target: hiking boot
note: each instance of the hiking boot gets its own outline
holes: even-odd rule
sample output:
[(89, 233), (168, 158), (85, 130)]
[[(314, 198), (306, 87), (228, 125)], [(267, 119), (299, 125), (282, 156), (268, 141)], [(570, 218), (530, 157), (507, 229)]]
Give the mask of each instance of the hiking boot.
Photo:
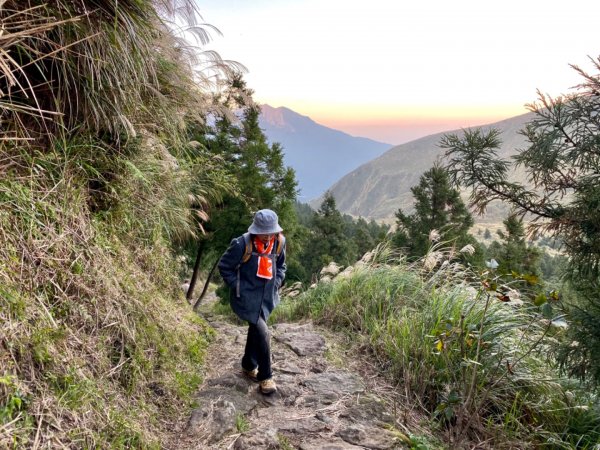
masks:
[(260, 382), (260, 390), (262, 394), (271, 394), (277, 391), (277, 388), (275, 383), (272, 378), (271, 378), (261, 381)]
[(242, 369), (243, 375), (249, 379), (255, 382), (257, 382), (258, 368), (257, 366), (255, 369), (251, 370)]

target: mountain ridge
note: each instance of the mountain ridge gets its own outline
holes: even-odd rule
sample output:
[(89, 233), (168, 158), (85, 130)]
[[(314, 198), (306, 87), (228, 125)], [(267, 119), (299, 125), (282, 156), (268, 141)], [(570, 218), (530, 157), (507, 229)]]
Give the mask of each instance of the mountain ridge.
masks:
[(352, 136), (344, 132), (327, 127), (316, 122), (308, 116), (302, 115), (286, 107), (275, 108), (266, 104), (261, 106), (261, 114), (259, 120), (260, 126), (271, 143), (278, 142), (283, 146), (285, 164), (295, 169), (300, 191), (299, 200), (308, 201), (321, 195), (334, 183), (346, 174), (388, 150), (392, 145), (367, 138)]
[[(418, 183), (420, 176), (432, 166), (435, 161), (443, 156), (444, 152), (438, 145), (441, 138), (446, 134), (462, 134), (464, 130), (470, 128), (464, 128), (432, 134), (394, 147), (370, 161), (364, 163), (332, 184), (328, 190), (335, 198), (338, 209), (343, 213), (372, 219), (391, 220), (399, 209), (411, 212), (414, 201), (410, 188)], [(533, 113), (526, 113), (521, 115), (478, 127), (470, 127), (483, 129), (496, 128), (500, 130), (502, 142), (497, 155), (506, 160), (516, 153), (516, 150), (525, 144), (525, 138), (518, 133), (533, 116)], [(503, 205), (496, 203), (491, 205), (483, 221), (498, 221), (506, 216), (507, 210)], [(526, 178), (522, 170), (513, 170), (513, 176), (516, 181), (525, 182)], [(322, 195), (309, 203), (316, 208), (322, 200)]]

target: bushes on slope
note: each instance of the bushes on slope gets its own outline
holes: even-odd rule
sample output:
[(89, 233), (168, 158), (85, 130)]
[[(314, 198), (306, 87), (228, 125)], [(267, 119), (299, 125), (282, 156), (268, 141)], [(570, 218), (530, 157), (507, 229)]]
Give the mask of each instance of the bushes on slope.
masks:
[[(97, 2), (27, 1), (8, 1), (0, 6), (0, 18), (4, 30), (0, 44), (0, 92), (2, 131), (0, 138), (0, 447), (143, 448), (165, 446), (170, 424), (185, 411), (190, 393), (200, 381), (199, 371), (209, 334), (204, 323), (191, 313), (179, 292), (171, 240), (193, 232), (192, 206), (199, 207), (197, 193), (216, 188), (219, 181), (210, 177), (210, 158), (185, 161), (176, 157), (185, 154), (185, 122), (198, 119), (210, 106), (201, 74), (193, 74), (189, 50), (170, 31), (153, 1)], [(192, 2), (160, 2), (160, 12), (193, 14)]]
[(561, 335), (534, 305), (500, 301), (501, 290), (492, 274), (477, 275), (452, 262), (444, 252), (436, 251), (417, 263), (409, 265), (404, 260), (369, 265), (355, 269), (348, 277), (339, 277), (329, 283), (320, 283), (297, 299), (285, 302), (276, 314), (277, 319), (291, 319), (305, 317), (347, 332), (364, 345), (367, 357), (374, 357), (383, 370), (402, 384), (412, 402), (416, 402), (437, 419), (448, 442), (458, 445), (466, 439), (477, 440), (491, 439), (495, 448), (517, 448), (535, 445), (551, 448), (591, 448), (600, 441), (600, 407), (596, 397), (581, 389), (576, 382), (558, 376), (556, 365), (549, 356), (552, 341)]

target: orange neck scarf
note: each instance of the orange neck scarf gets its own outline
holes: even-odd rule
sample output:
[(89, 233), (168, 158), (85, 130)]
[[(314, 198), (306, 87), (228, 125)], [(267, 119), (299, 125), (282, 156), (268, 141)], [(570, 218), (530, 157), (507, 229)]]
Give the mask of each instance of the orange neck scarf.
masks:
[[(272, 258), (268, 256), (271, 252), (272, 251), (275, 239), (273, 238), (266, 243), (255, 237), (253, 241), (254, 245), (256, 249), (259, 254), (258, 258), (258, 262), (257, 277), (268, 279), (272, 279), (273, 275), (272, 270), (273, 263)], [(267, 256), (261, 256), (266, 254)]]

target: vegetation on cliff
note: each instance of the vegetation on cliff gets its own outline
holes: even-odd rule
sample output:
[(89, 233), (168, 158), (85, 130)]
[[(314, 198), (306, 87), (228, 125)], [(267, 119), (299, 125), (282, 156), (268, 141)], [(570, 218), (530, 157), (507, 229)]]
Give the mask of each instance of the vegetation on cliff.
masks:
[(600, 273), (600, 157), (599, 146), (600, 118), (598, 114), (600, 107), (600, 59), (591, 59), (596, 74), (589, 74), (574, 66), (583, 80), (574, 93), (556, 98), (539, 94), (539, 101), (529, 105), (535, 116), (520, 133), (526, 138), (526, 147), (513, 157), (514, 162), (525, 171), (533, 187), (509, 180), (510, 162), (497, 156), (501, 142), (498, 130), (467, 130), (462, 137), (448, 134), (441, 143), (449, 160), (448, 166), (454, 181), (470, 189), (472, 206), (483, 212), (491, 201), (500, 200), (511, 206), (518, 217), (530, 216), (532, 220), (529, 230), (533, 233), (547, 232), (551, 237), (560, 239), (568, 260), (565, 274), (571, 295), (554, 305), (548, 302), (548, 307), (565, 313), (570, 324), (569, 331), (570, 339), (565, 341), (560, 351), (559, 360), (563, 371), (597, 386), (600, 384)]
[(84, 448), (161, 447), (171, 424), (187, 407), (190, 395), (200, 381), (200, 367), (210, 333), (204, 322), (190, 313), (179, 292), (179, 268), (173, 255), (172, 242), (193, 234), (207, 199), (226, 190), (228, 180), (213, 174), (214, 159), (208, 154), (188, 158), (187, 124), (200, 120), (211, 106), (207, 83), (216, 71), (226, 74), (231, 68), (214, 54), (198, 52), (172, 31), (174, 22), (202, 44), (208, 36), (191, 1), (48, 2), (8, 0), (0, 6), (3, 33), (0, 39), (0, 101), (2, 106), (0, 148), (0, 444), (1, 448), (59, 447)]
[(455, 252), (438, 247), (413, 264), (381, 247), (371, 261), (357, 265), (350, 273), (341, 274), (332, 281), (322, 283), (293, 299), (287, 299), (275, 314), (277, 321), (308, 319), (345, 333), (362, 348), (360, 358), (379, 368), (405, 393), (406, 402), (431, 415), (431, 430), (450, 448), (464, 448), (478, 443), (488, 448), (593, 448), (600, 440), (600, 407), (597, 396), (585, 389), (575, 380), (560, 376), (558, 368), (552, 357), (556, 342), (565, 337), (561, 322), (547, 319), (542, 308), (521, 299), (518, 292), (505, 285), (494, 271), (474, 272), (457, 262)]

